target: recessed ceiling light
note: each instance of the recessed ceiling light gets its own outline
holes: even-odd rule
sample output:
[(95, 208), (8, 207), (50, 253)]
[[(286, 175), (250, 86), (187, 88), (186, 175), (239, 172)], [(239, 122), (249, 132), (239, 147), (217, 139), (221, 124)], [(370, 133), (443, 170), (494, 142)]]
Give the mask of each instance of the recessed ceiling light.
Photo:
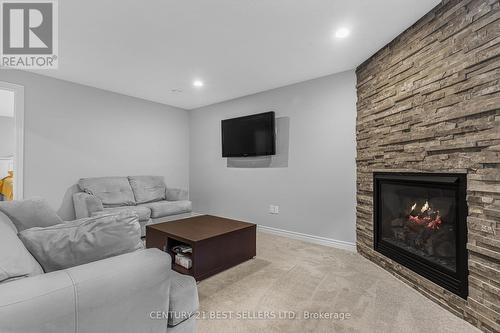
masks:
[(193, 86), (198, 87), (202, 87), (204, 85), (203, 81), (199, 80), (195, 80), (194, 82), (193, 80)]
[(350, 32), (347, 28), (339, 28), (335, 33), (335, 37), (338, 38), (344, 38), (348, 36)]

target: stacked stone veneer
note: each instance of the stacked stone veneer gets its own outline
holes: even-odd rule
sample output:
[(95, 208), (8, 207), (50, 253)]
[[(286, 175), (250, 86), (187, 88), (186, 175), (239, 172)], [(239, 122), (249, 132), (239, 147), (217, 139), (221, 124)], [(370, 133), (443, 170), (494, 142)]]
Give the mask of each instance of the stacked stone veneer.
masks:
[[(486, 332), (500, 332), (500, 5), (498, 0), (444, 1), (411, 27), (357, 68), (357, 248), (360, 253), (392, 273), (428, 297)], [(445, 172), (467, 172), (468, 234), (469, 298), (464, 300), (373, 250), (373, 171), (398, 171)]]

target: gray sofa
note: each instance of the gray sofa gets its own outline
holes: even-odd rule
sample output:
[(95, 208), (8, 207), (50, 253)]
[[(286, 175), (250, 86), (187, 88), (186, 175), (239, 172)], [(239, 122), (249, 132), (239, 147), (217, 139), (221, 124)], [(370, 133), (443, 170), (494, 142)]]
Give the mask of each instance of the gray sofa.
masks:
[[(192, 277), (179, 274), (171, 270), (171, 257), (164, 252), (154, 249), (141, 250), (61, 270), (45, 273), (18, 238), (18, 228), (24, 227), (0, 211), (0, 291), (0, 333), (66, 333), (70, 332), (87, 333), (101, 332), (114, 333), (131, 333), (144, 332), (165, 333), (196, 332), (196, 320), (194, 314), (198, 307), (198, 299), (196, 283)], [(33, 269), (28, 273), (20, 268), (30, 264)], [(24, 211), (23, 216), (38, 216)], [(40, 216), (45, 213), (41, 209)]]
[(188, 192), (185, 190), (167, 187), (164, 182), (163, 177), (157, 176), (130, 176), (128, 177), (107, 177), (85, 178), (79, 180), (78, 185), (81, 191), (73, 195), (76, 218), (82, 218), (96, 216), (126, 210), (132, 211), (138, 215), (141, 226), (142, 235), (145, 236), (145, 225), (151, 223), (153, 219), (158, 219), (163, 217), (191, 212), (192, 208), (191, 201), (188, 200)]

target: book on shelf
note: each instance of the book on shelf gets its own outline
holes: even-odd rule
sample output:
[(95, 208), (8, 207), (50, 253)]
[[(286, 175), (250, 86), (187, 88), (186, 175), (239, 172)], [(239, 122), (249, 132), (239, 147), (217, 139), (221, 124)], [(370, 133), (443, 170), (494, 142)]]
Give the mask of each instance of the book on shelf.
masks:
[(171, 251), (172, 250), (175, 253), (181, 254), (185, 254), (192, 253), (192, 249), (190, 246), (186, 245), (179, 245), (172, 247)]

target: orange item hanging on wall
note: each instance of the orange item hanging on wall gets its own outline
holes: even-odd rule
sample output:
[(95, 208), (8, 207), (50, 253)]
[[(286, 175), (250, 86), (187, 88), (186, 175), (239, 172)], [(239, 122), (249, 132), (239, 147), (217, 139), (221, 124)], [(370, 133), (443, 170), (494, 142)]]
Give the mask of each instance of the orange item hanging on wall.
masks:
[(0, 180), (0, 194), (2, 194), (3, 195), (5, 200), (9, 201), (13, 200), (13, 180), (14, 174), (13, 176), (13, 171), (8, 171), (8, 176)]

